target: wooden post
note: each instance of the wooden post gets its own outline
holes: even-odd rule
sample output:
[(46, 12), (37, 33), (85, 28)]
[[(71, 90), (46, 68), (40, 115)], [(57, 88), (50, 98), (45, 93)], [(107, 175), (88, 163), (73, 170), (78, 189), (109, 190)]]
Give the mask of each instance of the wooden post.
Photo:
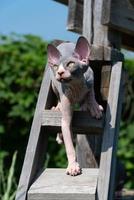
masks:
[[(106, 26), (101, 23), (102, 15), (103, 0), (84, 0), (83, 24), (83, 34), (89, 41), (93, 45), (98, 47), (103, 46), (104, 48), (100, 55), (102, 56), (101, 59), (103, 60), (107, 59), (108, 52), (107, 51), (107, 47), (110, 47), (120, 49), (121, 43), (121, 38), (120, 33)], [(99, 162), (98, 158), (100, 154), (99, 150), (101, 150), (101, 142), (102, 138), (96, 136), (90, 137), (90, 138), (85, 135), (79, 135), (77, 141), (78, 141), (77, 145), (78, 159), (82, 165), (82, 166), (91, 167), (96, 167)], [(101, 200), (106, 200), (108, 199), (108, 195), (106, 191), (105, 192), (106, 186), (102, 185), (104, 183), (100, 183), (101, 177), (101, 175), (98, 184), (98, 189), (99, 187), (102, 189), (98, 190), (98, 199)], [(111, 72), (111, 68), (110, 65), (106, 66), (107, 65), (102, 66), (102, 74), (105, 74), (106, 68), (110, 70)], [(108, 78), (106, 82), (102, 81), (102, 87), (105, 87), (105, 82), (108, 86), (110, 78), (110, 74), (108, 74)], [(102, 170), (104, 174), (105, 174), (107, 169), (106, 168)], [(108, 94), (107, 90), (105, 94), (103, 93), (104, 97)], [(110, 194), (114, 195), (113, 194), (113, 191), (111, 189)], [(109, 181), (110, 179), (111, 173), (110, 175), (109, 173)], [(105, 181), (107, 180), (106, 175), (105, 177)], [(103, 162), (101, 160), (101, 166)], [(83, 158), (85, 158), (84, 160), (83, 162)], [(103, 165), (107, 165), (106, 163)], [(110, 171), (110, 167), (109, 165), (109, 169)], [(115, 170), (113, 170), (114, 174)], [(103, 149), (103, 144), (102, 147)], [(101, 171), (100, 174), (102, 173)], [(105, 197), (103, 196), (106, 195)], [(110, 199), (111, 200), (111, 196)]]
[(40, 169), (42, 165), (43, 159), (44, 154), (41, 152), (45, 152), (46, 145), (47, 141), (47, 135), (43, 134), (41, 134), (41, 116), (44, 108), (50, 108), (51, 104), (51, 100), (52, 100), (50, 92), (50, 84), (51, 82), (49, 72), (49, 70), (46, 66), (45, 74), (45, 78), (43, 78), (43, 80), (40, 91), (35, 113), (31, 129), (29, 140), (26, 152), (23, 166), (20, 178), (17, 192), (16, 196), (16, 200), (26, 200), (27, 192), (31, 183), (32, 183)]
[(115, 179), (115, 174), (116, 154), (116, 147), (117, 143), (118, 135), (120, 120), (121, 111), (122, 99), (122, 80), (121, 82), (122, 76), (122, 62), (118, 62), (113, 65), (112, 70), (110, 84), (108, 100), (106, 114), (106, 121), (104, 129), (102, 146), (101, 153), (100, 166), (98, 180), (97, 196), (98, 200), (113, 200), (114, 196), (114, 191), (115, 187), (114, 183)]

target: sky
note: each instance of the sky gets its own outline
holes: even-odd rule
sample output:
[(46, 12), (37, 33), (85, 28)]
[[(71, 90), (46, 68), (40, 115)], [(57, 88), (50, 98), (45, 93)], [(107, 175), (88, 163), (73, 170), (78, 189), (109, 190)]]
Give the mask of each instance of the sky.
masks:
[(0, 33), (7, 34), (14, 32), (18, 33), (25, 34), (29, 33), (41, 36), (42, 37), (46, 40), (60, 39), (65, 40), (75, 41), (78, 37), (78, 34), (75, 34), (66, 30), (67, 20), (67, 11), (68, 13), (67, 7), (62, 4), (56, 2), (52, 0), (0, 0)]
[[(21, 34), (32, 34), (40, 36), (45, 40), (50, 41), (56, 39), (72, 41), (76, 41), (79, 36), (78, 34), (73, 33), (66, 30), (67, 24), (68, 8), (64, 5), (56, 2), (52, 0), (0, 0), (0, 34), (8, 34), (12, 32), (13, 32)], [(129, 57), (134, 58), (134, 52), (127, 52), (127, 54), (125, 50), (125, 54)]]

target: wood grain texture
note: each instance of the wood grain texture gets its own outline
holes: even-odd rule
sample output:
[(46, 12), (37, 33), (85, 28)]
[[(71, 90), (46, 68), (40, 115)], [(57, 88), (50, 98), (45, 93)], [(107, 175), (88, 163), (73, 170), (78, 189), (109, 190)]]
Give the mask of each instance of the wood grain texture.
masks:
[(115, 48), (120, 49), (121, 43), (121, 38), (120, 33), (112, 29), (108, 29), (110, 28), (108, 26), (104, 26), (101, 21), (103, 10), (103, 6), (102, 8), (103, 2), (103, 0), (94, 0), (93, 18), (93, 44), (98, 45), (106, 46)]
[(122, 99), (120, 95), (121, 95), (121, 87), (122, 67), (122, 62), (117, 62), (112, 66), (112, 70), (111, 75), (109, 92), (107, 108), (106, 113), (106, 121), (104, 129), (102, 146), (101, 155), (100, 165), (98, 183), (97, 192), (98, 200), (113, 200), (114, 188), (115, 166), (116, 154), (116, 148), (118, 135), (120, 119), (121, 109)]
[[(82, 168), (98, 168), (97, 155), (96, 157), (97, 153), (95, 150), (96, 150), (96, 146), (99, 147), (96, 145), (96, 141), (95, 138), (92, 133), (91, 137), (90, 135), (81, 134), (77, 135), (76, 146), (76, 153), (78, 162)], [(100, 150), (99, 151), (100, 153)]]
[(134, 3), (130, 0), (111, 0), (103, 0), (103, 6), (102, 19), (102, 23), (109, 26), (113, 28), (115, 28), (121, 32), (126, 33), (132, 35), (134, 35)]
[[(94, 132), (94, 134), (98, 134), (102, 133), (103, 130), (104, 120), (105, 117), (103, 115), (102, 119), (98, 120), (94, 118), (92, 118), (88, 112), (80, 111), (74, 111), (72, 123), (72, 129), (74, 133), (89, 133)], [(42, 126), (45, 126), (46, 129), (54, 133), (61, 131), (61, 116), (62, 118), (61, 112), (57, 111), (48, 110), (44, 110), (42, 113), (42, 117), (41, 122)]]
[(81, 175), (73, 177), (69, 176), (65, 174), (65, 169), (46, 169), (41, 175), (33, 184), (30, 188), (28, 194), (28, 200), (55, 200), (84, 200), (86, 199), (95, 200), (96, 186), (97, 185), (98, 169), (83, 169), (83, 171)]
[[(120, 1), (102, 0), (100, 1), (98, 0), (94, 2), (93, 0), (79, 0), (72, 1), (70, 0), (70, 5), (68, 5), (68, 1), (60, 0), (62, 1), (58, 0), (56, 1), (59, 2), (69, 6), (68, 16), (68, 20), (67, 24), (68, 30), (81, 34), (83, 33), (87, 38), (88, 39), (90, 44), (94, 43), (95, 45), (96, 41), (96, 40), (100, 40), (100, 44), (99, 41), (97, 45), (102, 45), (104, 42), (106, 47), (106, 45), (119, 49), (120, 47), (121, 46), (129, 50), (134, 50), (133, 40), (134, 40), (133, 32), (134, 30), (132, 23), (134, 23), (134, 17), (133, 19), (134, 13), (134, 9), (131, 0), (124, 0), (126, 1), (118, 0)], [(123, 26), (129, 26), (130, 31), (129, 29), (129, 31), (123, 28)], [(96, 19), (92, 16), (95, 15)], [(93, 28), (97, 26), (99, 27), (97, 28)], [(94, 40), (94, 34), (96, 39)], [(97, 6), (97, 11), (96, 8), (96, 4)], [(96, 22), (97, 19), (97, 24)], [(96, 33), (93, 32), (95, 31)]]
[(68, 3), (68, 13), (67, 28), (69, 31), (73, 31), (79, 33), (81, 33), (81, 28), (83, 25), (83, 5), (82, 1), (75, 0), (71, 1), (73, 0), (69, 0)]
[(91, 0), (84, 0), (84, 4), (83, 7), (84, 5), (83, 16), (83, 27), (81, 27), (81, 33), (83, 33), (83, 34), (88, 40), (90, 45), (91, 44), (93, 43), (93, 1)]
[(50, 77), (49, 70), (46, 66), (45, 75), (42, 82), (42, 83), (36, 108), (31, 129), (28, 143), (24, 161), (22, 170), (20, 178), (16, 196), (16, 200), (25, 200), (27, 195), (27, 191), (31, 183), (35, 177), (38, 171), (43, 160), (41, 155), (43, 155), (40, 153), (44, 152), (45, 145), (47, 138), (46, 139), (47, 134), (43, 139), (40, 135), (41, 129), (41, 114), (44, 108), (49, 108), (51, 100), (50, 93), (50, 86), (51, 82)]

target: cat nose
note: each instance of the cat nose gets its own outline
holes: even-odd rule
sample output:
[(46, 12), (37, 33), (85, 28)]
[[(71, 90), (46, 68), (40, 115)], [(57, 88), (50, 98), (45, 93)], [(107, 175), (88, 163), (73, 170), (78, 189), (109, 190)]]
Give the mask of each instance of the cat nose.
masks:
[(63, 66), (61, 65), (60, 64), (58, 71), (57, 72), (60, 76), (64, 74), (65, 72), (65, 70)]
[(58, 71), (58, 73), (60, 76), (64, 74), (64, 71)]

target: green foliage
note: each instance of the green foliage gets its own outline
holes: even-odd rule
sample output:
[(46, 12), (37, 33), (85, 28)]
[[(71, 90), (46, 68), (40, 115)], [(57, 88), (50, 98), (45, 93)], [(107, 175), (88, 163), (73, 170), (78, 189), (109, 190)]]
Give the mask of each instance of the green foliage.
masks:
[(4, 165), (3, 160), (4, 160), (4, 156), (6, 156), (6, 154), (0, 154), (0, 199), (3, 200), (13, 200), (15, 198), (16, 188), (16, 181), (14, 176), (15, 166), (17, 154), (17, 152), (14, 152), (10, 168), (7, 174), (4, 169)]
[(122, 112), (122, 121), (120, 129), (120, 133), (118, 147), (118, 156), (122, 161), (124, 164), (127, 174), (127, 180), (126, 187), (129, 188), (134, 188), (134, 178), (133, 174), (134, 170), (134, 108), (134, 78), (133, 80), (134, 74), (134, 60), (126, 60), (125, 63), (125, 67), (127, 75), (126, 77), (125, 94), (123, 107)]
[(126, 184), (126, 188), (134, 188), (134, 178), (133, 174), (134, 170), (134, 122), (133, 124), (131, 123), (127, 125), (124, 123), (122, 123), (120, 133), (118, 149), (118, 156), (122, 161), (124, 163), (127, 174), (127, 180), (128, 180)]
[[(12, 35), (9, 37), (1, 36), (0, 41), (1, 44), (0, 49), (0, 63), (1, 67), (0, 74), (1, 79), (0, 80), (0, 103), (7, 104), (8, 112), (7, 114), (8, 118), (14, 117), (18, 117), (28, 122), (33, 115), (34, 107), (34, 101), (37, 97), (37, 91), (39, 90), (39, 86), (42, 78), (45, 53), (46, 53), (45, 48), (46, 45), (40, 38), (29, 35), (23, 36)], [(1, 126), (1, 132), (4, 127)]]

